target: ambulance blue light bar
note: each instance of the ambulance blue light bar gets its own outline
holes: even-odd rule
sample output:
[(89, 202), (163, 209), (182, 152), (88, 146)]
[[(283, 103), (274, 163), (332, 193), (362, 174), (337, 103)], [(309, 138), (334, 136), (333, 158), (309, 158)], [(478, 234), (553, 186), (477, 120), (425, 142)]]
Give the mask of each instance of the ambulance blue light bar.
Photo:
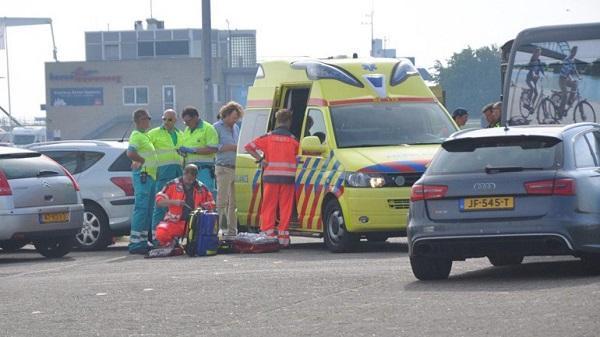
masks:
[(351, 74), (345, 70), (341, 68), (315, 60), (294, 61), (291, 65), (293, 69), (305, 69), (307, 76), (310, 80), (329, 79), (337, 80), (356, 87), (363, 88), (363, 84)]

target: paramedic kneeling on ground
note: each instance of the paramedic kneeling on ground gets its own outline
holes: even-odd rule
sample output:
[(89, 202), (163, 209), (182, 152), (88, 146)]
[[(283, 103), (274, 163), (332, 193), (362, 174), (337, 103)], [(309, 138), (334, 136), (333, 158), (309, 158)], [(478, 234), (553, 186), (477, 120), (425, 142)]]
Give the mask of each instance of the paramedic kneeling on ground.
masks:
[(173, 180), (165, 185), (163, 189), (156, 194), (156, 207), (168, 207), (168, 210), (163, 220), (158, 225), (156, 229), (156, 238), (159, 242), (161, 248), (175, 246), (175, 237), (183, 237), (187, 219), (191, 211), (199, 207), (209, 210), (213, 210), (215, 206), (212, 195), (208, 189), (196, 180), (198, 173), (197, 165), (189, 164), (184, 169), (182, 177)]
[[(260, 230), (269, 236), (275, 236), (274, 231), (277, 209), (279, 209), (278, 239), (281, 246), (287, 249), (290, 244), (289, 227), (294, 203), (295, 193), (296, 156), (299, 149), (299, 144), (289, 130), (292, 122), (292, 114), (290, 110), (283, 109), (276, 112), (276, 128), (271, 132), (255, 139), (245, 146), (246, 151), (256, 159), (263, 168), (263, 195), (260, 208)], [(262, 158), (258, 153), (258, 149), (265, 154)]]

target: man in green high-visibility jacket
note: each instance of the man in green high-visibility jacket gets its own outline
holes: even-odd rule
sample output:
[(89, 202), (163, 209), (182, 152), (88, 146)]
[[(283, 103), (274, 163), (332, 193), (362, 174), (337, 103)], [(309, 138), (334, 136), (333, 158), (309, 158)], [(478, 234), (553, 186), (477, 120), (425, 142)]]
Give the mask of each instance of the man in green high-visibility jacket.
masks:
[(133, 112), (133, 118), (136, 128), (131, 134), (129, 138), (129, 145), (127, 151), (127, 155), (132, 161), (132, 179), (135, 197), (133, 214), (131, 222), (130, 240), (128, 248), (131, 254), (145, 254), (148, 249), (148, 234), (151, 229), (151, 221), (154, 204), (154, 189), (156, 178), (156, 156), (155, 149), (147, 133), (150, 126), (151, 117), (145, 109), (139, 109)]
[(185, 154), (185, 164), (194, 164), (199, 168), (198, 180), (204, 184), (214, 196), (216, 196), (215, 169), (215, 154), (218, 150), (219, 138), (216, 129), (209, 123), (200, 119), (198, 110), (192, 106), (188, 106), (183, 109), (182, 118), (187, 127), (185, 129), (183, 133), (183, 146), (179, 148), (180, 152)]
[[(183, 160), (177, 149), (183, 145), (183, 133), (175, 127), (177, 120), (177, 113), (172, 109), (166, 109), (162, 115), (163, 124), (149, 131), (148, 135), (155, 148), (157, 163), (157, 179), (155, 189), (156, 192), (161, 191), (164, 186), (170, 181), (182, 176), (183, 172), (182, 168)], [(152, 225), (153, 239), (155, 236), (156, 225), (163, 219), (167, 209), (155, 206), (152, 217)]]

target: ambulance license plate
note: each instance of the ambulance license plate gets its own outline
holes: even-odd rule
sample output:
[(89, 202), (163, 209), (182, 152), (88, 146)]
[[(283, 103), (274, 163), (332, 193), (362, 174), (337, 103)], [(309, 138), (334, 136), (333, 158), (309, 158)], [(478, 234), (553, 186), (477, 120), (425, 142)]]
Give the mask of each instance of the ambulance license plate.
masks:
[(460, 211), (475, 211), (498, 210), (510, 210), (514, 209), (514, 197), (510, 196), (505, 196), (501, 197), (491, 197), (469, 198), (460, 199), (459, 205)]

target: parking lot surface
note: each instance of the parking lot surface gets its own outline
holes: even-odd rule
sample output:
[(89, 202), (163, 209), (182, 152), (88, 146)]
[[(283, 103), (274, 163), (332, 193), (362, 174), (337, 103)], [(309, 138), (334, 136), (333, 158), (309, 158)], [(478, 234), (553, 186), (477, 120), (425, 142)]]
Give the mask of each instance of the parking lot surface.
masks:
[(361, 244), (359, 253), (333, 254), (324, 249), (321, 239), (293, 238), (292, 249), (270, 254), (245, 255), (231, 254), (202, 258), (177, 257), (152, 259), (129, 255), (124, 242), (100, 252), (72, 252), (63, 259), (49, 260), (41, 257), (29, 246), (14, 254), (0, 253), (0, 335), (5, 336), (596, 336), (600, 335), (600, 277), (587, 276), (576, 259), (565, 257), (526, 258), (523, 265), (511, 267), (492, 267), (486, 259), (476, 259), (455, 263), (449, 280), (432, 282), (417, 281), (411, 271), (405, 239), (393, 239), (383, 244)]

